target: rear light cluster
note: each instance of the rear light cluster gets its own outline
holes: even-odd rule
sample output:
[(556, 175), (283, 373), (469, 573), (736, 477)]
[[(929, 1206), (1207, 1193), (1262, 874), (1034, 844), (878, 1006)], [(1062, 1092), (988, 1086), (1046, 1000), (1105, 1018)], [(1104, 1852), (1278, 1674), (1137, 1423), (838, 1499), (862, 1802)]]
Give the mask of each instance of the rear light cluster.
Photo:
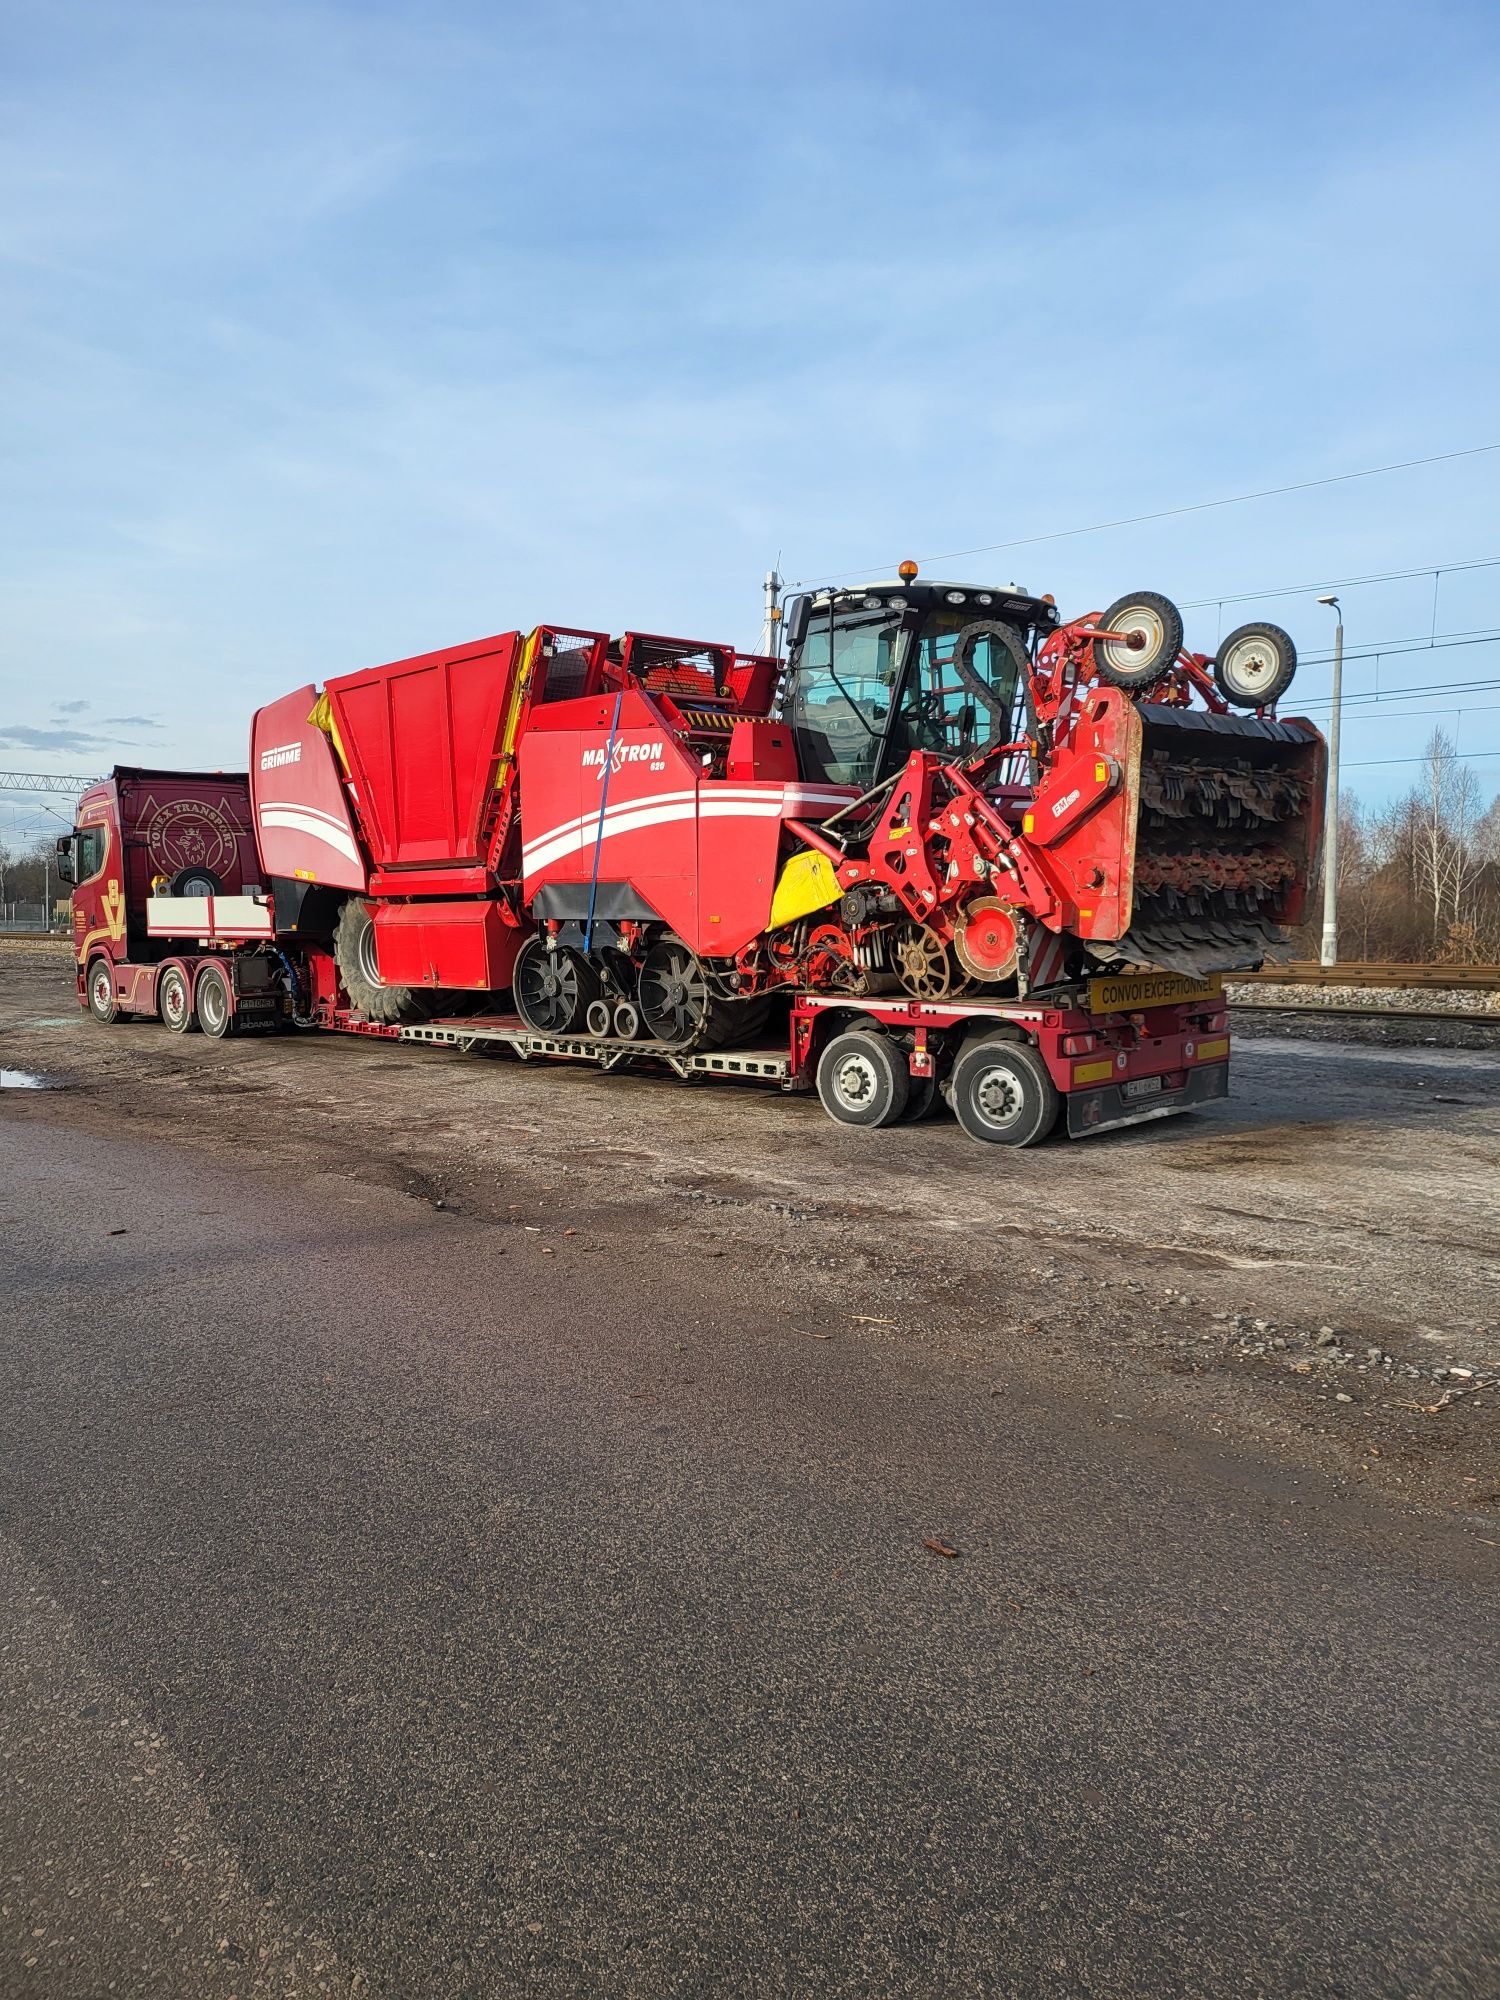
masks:
[(1097, 1044), (1098, 1037), (1090, 1033), (1064, 1035), (1061, 1044), (1062, 1053), (1067, 1056), (1074, 1057), (1088, 1054)]

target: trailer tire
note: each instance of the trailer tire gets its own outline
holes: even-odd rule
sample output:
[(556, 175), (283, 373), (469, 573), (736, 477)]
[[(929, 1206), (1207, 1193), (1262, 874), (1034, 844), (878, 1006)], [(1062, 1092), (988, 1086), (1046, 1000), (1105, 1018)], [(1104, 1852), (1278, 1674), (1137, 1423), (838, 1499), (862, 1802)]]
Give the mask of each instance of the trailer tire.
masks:
[(1139, 635), (1145, 643), (1139, 648), (1131, 648), (1126, 640), (1094, 640), (1092, 648), (1096, 672), (1103, 682), (1139, 692), (1152, 686), (1175, 665), (1183, 643), (1183, 621), (1179, 609), (1162, 594), (1143, 590), (1115, 601), (1100, 618), (1100, 629)]
[(824, 1048), (817, 1062), (816, 1082), (819, 1098), (828, 1114), (840, 1123), (873, 1128), (895, 1124), (903, 1115), (910, 1097), (910, 1077), (904, 1053), (886, 1035), (860, 1030), (836, 1035)]
[(370, 1021), (388, 1025), (419, 1020), (426, 1015), (428, 1002), (424, 994), (408, 986), (383, 984), (379, 976), (375, 947), (373, 917), (367, 905), (355, 896), (344, 902), (334, 930), (334, 954), (338, 977), (355, 1011)]
[(995, 1037), (971, 1044), (957, 1057), (949, 1083), (949, 1098), (959, 1124), (970, 1137), (988, 1143), (1031, 1147), (1047, 1137), (1056, 1123), (1062, 1101), (1042, 1058), (1030, 1044)]
[(170, 964), (161, 972), (157, 987), (157, 1002), (160, 1019), (169, 1030), (181, 1034), (196, 1032), (199, 1026), (190, 983), (182, 967)]
[(1289, 687), (1296, 673), (1297, 657), (1294, 641), (1284, 629), (1271, 623), (1259, 622), (1239, 626), (1222, 641), (1214, 658), (1213, 677), (1222, 695), (1235, 706), (1254, 709), (1273, 704)]
[(86, 990), (89, 1009), (94, 1018), (102, 1025), (116, 1025), (123, 1017), (114, 989), (113, 965), (109, 959), (101, 956), (92, 960), (88, 968)]
[(233, 999), (227, 975), (222, 967), (209, 963), (200, 970), (194, 992), (195, 1013), (203, 1032), (213, 1039), (223, 1039), (233, 1030)]

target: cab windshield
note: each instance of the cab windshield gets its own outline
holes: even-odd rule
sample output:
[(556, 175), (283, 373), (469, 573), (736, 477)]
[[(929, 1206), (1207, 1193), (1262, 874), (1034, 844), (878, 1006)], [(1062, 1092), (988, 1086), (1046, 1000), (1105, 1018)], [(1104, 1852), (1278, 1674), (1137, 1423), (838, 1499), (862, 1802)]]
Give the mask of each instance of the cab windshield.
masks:
[(956, 638), (975, 615), (965, 607), (933, 607), (923, 615), (916, 610), (851, 608), (811, 617), (789, 696), (787, 712), (796, 736), (803, 777), (867, 789), (920, 748), (954, 759), (971, 756), (986, 743), (1015, 737), (1019, 669), (1009, 649), (986, 638), (972, 648), (971, 667), (992, 692), (992, 704), (981, 701), (962, 683), (953, 664)]

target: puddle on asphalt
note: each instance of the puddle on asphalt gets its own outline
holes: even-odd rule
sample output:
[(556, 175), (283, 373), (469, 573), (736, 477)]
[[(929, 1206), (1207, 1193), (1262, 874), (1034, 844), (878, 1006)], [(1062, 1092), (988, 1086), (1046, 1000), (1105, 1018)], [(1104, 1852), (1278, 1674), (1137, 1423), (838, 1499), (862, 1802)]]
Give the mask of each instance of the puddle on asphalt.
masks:
[(0, 1068), (0, 1089), (33, 1089), (40, 1090), (60, 1088), (59, 1083), (40, 1075), (18, 1069)]

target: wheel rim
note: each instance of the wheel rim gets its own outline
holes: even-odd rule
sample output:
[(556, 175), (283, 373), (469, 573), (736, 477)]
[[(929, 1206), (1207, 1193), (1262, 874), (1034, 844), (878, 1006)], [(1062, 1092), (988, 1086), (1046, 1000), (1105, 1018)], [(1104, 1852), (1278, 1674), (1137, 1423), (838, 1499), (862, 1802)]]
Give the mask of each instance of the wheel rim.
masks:
[(658, 945), (648, 954), (639, 979), (639, 1006), (647, 1024), (657, 1038), (670, 1043), (686, 1042), (699, 1032), (707, 1020), (711, 1005), (706, 978), (693, 955), (680, 945)]
[(1278, 650), (1266, 637), (1249, 636), (1230, 646), (1221, 657), (1218, 664), (1224, 681), (1239, 693), (1255, 696), (1270, 686), (1280, 669)]
[(981, 1070), (970, 1085), (970, 1099), (977, 1120), (991, 1130), (1002, 1131), (1013, 1127), (1025, 1113), (1025, 1096), (1021, 1081), (1007, 1065), (997, 1063)]
[(879, 1070), (873, 1058), (862, 1051), (849, 1051), (843, 1055), (835, 1066), (831, 1080), (832, 1093), (840, 1107), (851, 1114), (863, 1113), (877, 1100), (881, 1082)]
[(199, 986), (198, 1001), (199, 1012), (205, 1026), (213, 1032), (221, 1026), (227, 1015), (227, 1003), (225, 993), (217, 974), (209, 974)]
[[(1165, 626), (1159, 615), (1149, 606), (1129, 606), (1111, 619), (1111, 629), (1115, 634), (1124, 636), (1096, 642), (1100, 654), (1113, 671), (1126, 674), (1145, 669), (1147, 662), (1155, 661), (1162, 649), (1166, 635)], [(1142, 643), (1130, 644), (1131, 636), (1138, 636)]]
[(170, 1027), (179, 1027), (186, 1014), (186, 997), (184, 985), (179, 975), (169, 973), (162, 982), (161, 1001), (161, 1011), (164, 1019)]
[(580, 985), (577, 965), (566, 950), (547, 951), (544, 945), (527, 950), (517, 968), (516, 985), (518, 1003), (527, 1020), (544, 1032), (563, 1033), (575, 1026), (580, 1008)]
[(114, 998), (112, 976), (107, 968), (101, 966), (93, 975), (91, 993), (94, 1009), (99, 1014), (107, 1014), (112, 1007)]
[(371, 986), (379, 988), (385, 985), (380, 973), (377, 958), (373, 920), (368, 920), (359, 933), (357, 948), (357, 959), (361, 974)]

